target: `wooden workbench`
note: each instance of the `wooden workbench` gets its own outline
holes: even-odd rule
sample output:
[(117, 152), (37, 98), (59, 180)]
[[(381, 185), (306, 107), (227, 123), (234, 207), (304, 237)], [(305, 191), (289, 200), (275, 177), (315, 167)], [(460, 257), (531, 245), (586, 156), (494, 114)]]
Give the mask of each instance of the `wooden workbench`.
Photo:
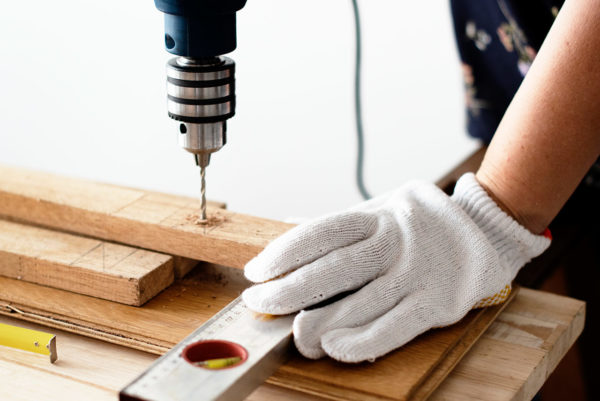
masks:
[[(532, 398), (582, 331), (584, 322), (585, 304), (580, 301), (543, 292), (522, 288), (516, 297), (451, 373), (431, 397), (430, 400), (527, 400)], [(56, 399), (67, 400), (116, 400), (118, 391), (147, 367), (157, 356), (58, 330), (52, 329), (58, 336), (59, 361), (52, 366), (46, 358), (16, 350), (0, 347), (0, 399), (21, 400)], [(321, 400), (313, 396), (265, 384), (251, 395), (247, 400)], [(41, 326), (0, 316), (0, 322), (45, 330)]]

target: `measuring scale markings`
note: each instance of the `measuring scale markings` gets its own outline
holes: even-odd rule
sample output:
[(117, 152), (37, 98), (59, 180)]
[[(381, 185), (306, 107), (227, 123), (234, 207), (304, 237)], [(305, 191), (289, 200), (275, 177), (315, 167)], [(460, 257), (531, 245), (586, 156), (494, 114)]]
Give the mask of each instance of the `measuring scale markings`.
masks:
[[(291, 339), (293, 316), (284, 316), (268, 320), (258, 320), (253, 312), (247, 309), (240, 296), (159, 359), (144, 373), (122, 391), (120, 395), (120, 400), (154, 400), (158, 401), (177, 400), (228, 400), (243, 399), (272, 374), (284, 360)], [(207, 369), (192, 365), (183, 358), (182, 352), (188, 345), (204, 340), (220, 340), (238, 344), (248, 352), (246, 361), (225, 369)]]

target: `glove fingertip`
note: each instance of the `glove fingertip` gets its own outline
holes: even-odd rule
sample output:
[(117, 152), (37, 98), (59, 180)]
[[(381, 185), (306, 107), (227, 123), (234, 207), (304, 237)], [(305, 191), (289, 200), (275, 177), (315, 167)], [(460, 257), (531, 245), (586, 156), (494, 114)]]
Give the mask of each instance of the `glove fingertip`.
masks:
[(248, 308), (255, 312), (266, 314), (277, 314), (272, 306), (269, 302), (264, 301), (270, 299), (262, 295), (259, 286), (254, 286), (245, 290), (242, 294), (242, 299)]
[(316, 331), (314, 328), (310, 318), (310, 312), (302, 311), (295, 318), (293, 323), (294, 343), (299, 352), (304, 356), (310, 359), (318, 359), (323, 357), (326, 355), (320, 344), (320, 338), (315, 338)]
[(322, 348), (307, 347), (302, 341), (300, 341), (294, 336), (294, 343), (298, 351), (305, 357), (311, 359), (319, 359), (327, 355)]
[(283, 296), (283, 292), (277, 289), (277, 286), (272, 283), (265, 283), (253, 286), (245, 290), (242, 294), (242, 299), (248, 308), (259, 313), (275, 315), (284, 315), (296, 312), (301, 309), (291, 303), (287, 302)]
[(369, 348), (367, 344), (353, 343), (348, 341), (348, 332), (352, 332), (352, 329), (337, 329), (324, 334), (321, 339), (321, 345), (325, 353), (335, 360), (347, 363), (358, 363), (366, 361), (374, 362), (377, 356), (369, 354)]
[(245, 266), (244, 269), (244, 274), (246, 278), (252, 282), (257, 283), (266, 281), (270, 279), (269, 270), (265, 263), (261, 260), (260, 255), (250, 260)]

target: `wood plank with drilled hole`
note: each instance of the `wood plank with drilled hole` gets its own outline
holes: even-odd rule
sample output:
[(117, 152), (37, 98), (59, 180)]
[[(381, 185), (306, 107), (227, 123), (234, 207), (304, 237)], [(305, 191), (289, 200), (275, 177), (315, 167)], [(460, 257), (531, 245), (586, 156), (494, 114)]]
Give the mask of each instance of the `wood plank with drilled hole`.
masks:
[[(209, 225), (197, 224), (198, 204), (197, 199), (94, 182), (14, 167), (0, 165), (0, 216), (49, 227), (56, 229), (69, 231), (188, 258), (239, 268), (256, 255), (272, 240), (291, 228), (291, 224), (245, 215), (224, 210), (224, 204), (208, 202)], [(446, 189), (464, 172), (476, 170), (485, 152), (483, 148), (475, 152), (437, 182), (439, 186)], [(181, 264), (181, 270), (176, 268), (177, 277), (183, 276), (194, 264)]]
[[(237, 296), (248, 285), (238, 269), (203, 266), (171, 286), (140, 308), (133, 307), (15, 280), (0, 278), (0, 288), (6, 289), (0, 293), (0, 313), (86, 335), (134, 348), (160, 354), (177, 343)], [(268, 381), (276, 385), (328, 397), (361, 400), (409, 400), (429, 376), (435, 376), (438, 384), (454, 365), (498, 314), (501, 306), (472, 312), (458, 324), (448, 328), (430, 331), (404, 347), (378, 360), (376, 364), (368, 363), (353, 365), (337, 363), (329, 359), (310, 361), (296, 354)], [(438, 365), (444, 367), (442, 374), (432, 375)], [(443, 366), (439, 363), (450, 357), (454, 361)]]
[(198, 206), (197, 199), (99, 183), (13, 167), (0, 166), (0, 214), (44, 226), (75, 232), (94, 237), (197, 260), (201, 260), (239, 268), (263, 249), (267, 243), (289, 229), (292, 225), (276, 221), (236, 213), (221, 209), (222, 204), (208, 203), (209, 224), (197, 224)]
[(173, 258), (163, 254), (108, 242), (11, 222), (0, 220), (0, 276), (17, 279), (135, 306), (141, 305), (171, 284), (174, 279), (174, 267)]

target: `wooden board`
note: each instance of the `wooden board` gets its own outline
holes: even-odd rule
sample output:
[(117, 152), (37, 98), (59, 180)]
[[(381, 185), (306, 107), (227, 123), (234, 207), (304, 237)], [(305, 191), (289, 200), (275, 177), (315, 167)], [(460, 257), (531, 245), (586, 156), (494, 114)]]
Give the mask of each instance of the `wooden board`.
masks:
[[(224, 271), (233, 271), (226, 277), (219, 270), (209, 267), (196, 269), (183, 279), (178, 281), (140, 308), (125, 305), (21, 281), (0, 277), (0, 312), (28, 320), (37, 321), (49, 326), (86, 334), (111, 342), (159, 354), (163, 353), (225, 306), (240, 294), (247, 284), (242, 280), (240, 270), (223, 268)], [(240, 273), (238, 282), (234, 273)]]
[(194, 268), (200, 263), (199, 261), (178, 256), (173, 256), (174, 272), (175, 278), (178, 279), (182, 278), (190, 272)]
[[(122, 243), (198, 260), (241, 268), (272, 240), (291, 228), (291, 224), (225, 211), (223, 203), (209, 202), (208, 213), (213, 222), (208, 225), (197, 225), (198, 200), (190, 198), (87, 181), (19, 168), (0, 165), (0, 216)], [(436, 183), (447, 191), (460, 176), (467, 171), (476, 171), (486, 150), (482, 147)], [(180, 269), (176, 267), (176, 277), (184, 276), (194, 264), (185, 262)]]
[[(40, 355), (0, 346), (0, 400), (116, 400), (116, 393), (118, 389), (125, 386), (157, 358), (153, 355), (94, 340), (59, 330), (52, 330), (57, 337), (59, 360), (54, 364), (50, 364), (47, 358), (41, 358)], [(49, 330), (41, 326), (0, 316), (0, 323), (9, 324), (36, 330)]]
[(366, 400), (405, 400), (418, 401), (425, 400), (445, 378), (506, 305), (500, 306), (473, 311), (459, 323), (448, 328), (432, 330), (424, 334), (398, 350), (378, 359), (375, 363), (347, 364), (337, 362), (329, 358), (317, 361), (307, 359), (296, 353), (290, 361), (279, 369), (268, 382), (300, 392), (325, 396), (330, 399), (359, 401)]
[(196, 224), (199, 206), (197, 199), (115, 186), (12, 167), (0, 166), (0, 215), (8, 216), (29, 222), (166, 253), (240, 268), (263, 249), (267, 243), (293, 226), (289, 224), (235, 213), (220, 208), (221, 204), (208, 204), (208, 214), (213, 223), (206, 225)]
[(585, 303), (568, 297), (522, 288), (513, 302), (509, 305), (447, 378), (430, 397), (430, 401), (453, 401), (476, 400), (499, 401), (511, 400), (518, 401), (531, 400), (537, 393), (544, 382), (552, 372), (583, 330), (585, 321)]
[[(513, 300), (504, 310), (428, 399), (432, 401), (529, 401), (536, 395), (546, 380), (581, 333), (583, 329), (585, 318), (585, 302), (540, 291), (522, 288)], [(325, 398), (265, 384), (249, 396), (247, 401), (321, 401)]]
[(172, 283), (174, 279), (173, 268), (173, 259), (167, 255), (102, 241), (1, 220), (0, 221), (0, 275), (53, 287), (136, 306), (141, 305)]
[[(430, 401), (477, 401), (481, 400), (500, 401), (514, 401), (529, 400), (533, 397), (581, 332), (585, 316), (585, 308), (583, 302), (538, 291), (522, 289), (511, 304), (506, 308), (432, 395)], [(53, 329), (59, 344), (59, 362), (52, 366), (46, 358), (16, 350), (0, 347), (0, 399), (31, 400), (47, 399), (115, 401), (119, 390), (151, 364), (156, 356), (59, 330)], [(322, 397), (294, 391), (271, 384), (264, 384), (248, 397), (247, 401), (323, 401)], [(41, 330), (47, 330), (42, 326), (0, 316), (0, 322)], [(32, 379), (42, 385), (32, 386)]]
[[(186, 279), (175, 283), (141, 308), (135, 308), (85, 296), (0, 277), (0, 313), (60, 328), (155, 353), (162, 353), (182, 339), (238, 295), (247, 284), (238, 276), (242, 273), (234, 269), (217, 268), (195, 269)], [(460, 323), (451, 327), (432, 331), (376, 362), (353, 365), (337, 363), (329, 359), (310, 361), (296, 355), (270, 379), (271, 383), (335, 399), (377, 399), (408, 400), (428, 375), (446, 358), (453, 358), (452, 366), (468, 349), (463, 342), (470, 336), (469, 347), (493, 320), (501, 308), (489, 308), (473, 312)], [(439, 381), (450, 371), (445, 368), (443, 374), (437, 375)]]

